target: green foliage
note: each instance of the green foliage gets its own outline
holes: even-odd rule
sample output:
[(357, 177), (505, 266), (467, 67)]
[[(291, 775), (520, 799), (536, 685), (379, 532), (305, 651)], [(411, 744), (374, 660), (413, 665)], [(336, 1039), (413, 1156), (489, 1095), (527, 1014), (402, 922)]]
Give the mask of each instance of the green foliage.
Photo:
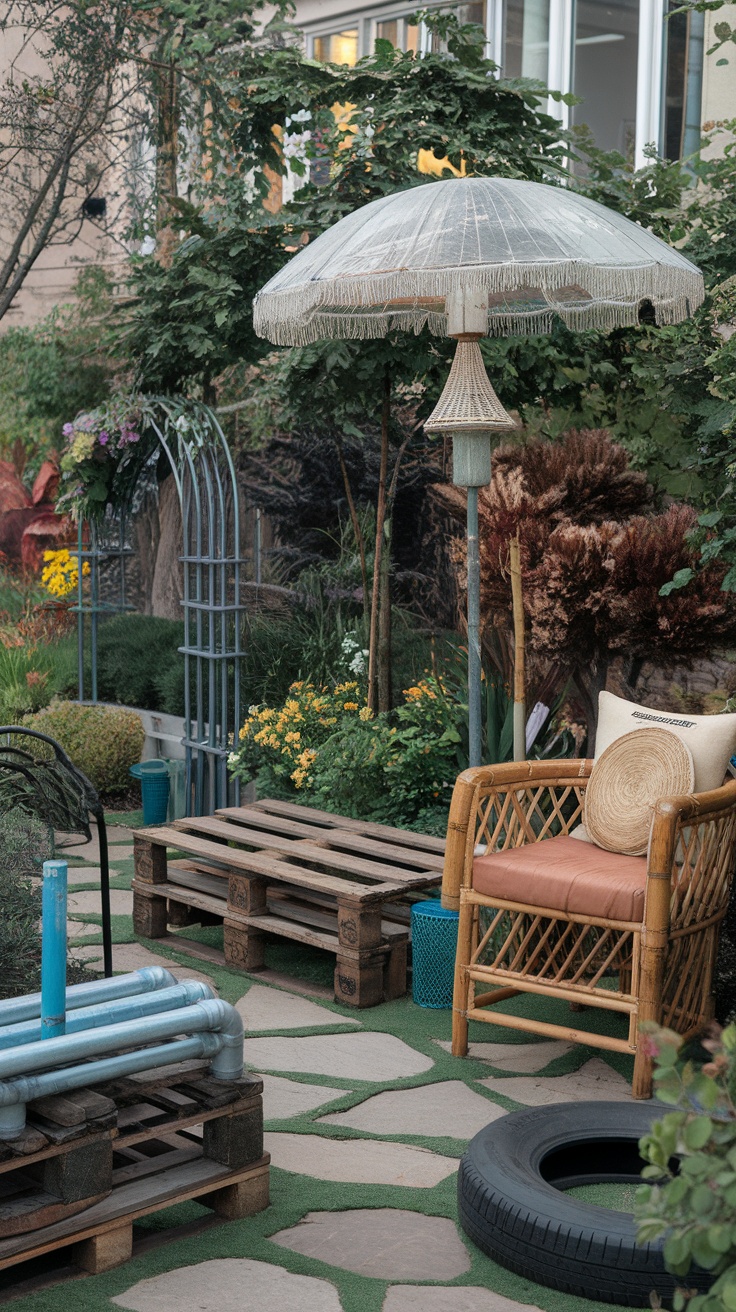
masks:
[[(428, 17), (429, 26), (440, 24), (456, 55), (431, 54), (419, 60), (379, 42), (375, 52), (352, 68), (323, 65), (305, 58), (295, 44), (269, 48), (245, 47), (239, 54), (238, 119), (230, 124), (237, 179), (250, 169), (257, 180), (250, 204), (236, 181), (233, 191), (218, 177), (219, 196), (207, 210), (179, 203), (178, 221), (187, 235), (166, 269), (149, 256), (134, 263), (133, 308), (121, 324), (119, 338), (138, 363), (141, 386), (176, 391), (210, 382), (234, 361), (256, 363), (264, 348), (252, 332), (250, 298), (293, 250), (296, 233), (318, 234), (355, 207), (393, 191), (426, 181), (415, 166), (420, 148), (476, 172), (545, 179), (562, 173), (563, 151), (558, 122), (539, 110), (546, 93), (529, 86), (507, 87), (492, 76), (495, 66), (483, 57), (483, 32), (446, 15)], [(321, 344), (309, 358), (319, 360), (337, 351), (334, 366), (337, 392), (359, 392), (358, 423), (366, 418), (366, 387), (374, 393), (377, 370), (388, 357), (407, 383), (414, 368), (428, 369), (428, 341), (402, 335), (400, 340), (347, 350), (347, 367), (335, 368), (346, 355), (342, 344)], [(331, 159), (331, 180), (325, 188), (309, 180), (290, 205), (271, 218), (261, 208), (265, 166), (280, 174), (285, 171), (285, 153), (272, 127), (284, 124), (299, 105), (311, 116), (312, 148), (288, 157), (294, 172), (307, 175), (311, 156)], [(331, 112), (336, 102), (356, 106), (350, 117), (354, 133)]]
[(100, 321), (107, 309), (111, 288), (105, 273), (94, 265), (81, 273), (75, 286), (75, 304), (58, 306), (48, 316), (32, 327), (12, 327), (0, 337), (0, 456), (5, 458), (22, 450), (30, 473), (35, 473), (42, 459), (55, 452), (60, 444), (62, 424), (83, 407), (95, 405), (103, 399), (113, 362), (105, 356), (100, 344)]
[[(237, 746), (229, 759), (230, 771), (244, 782), (256, 781), (260, 794), (290, 798), (344, 815), (442, 835), (446, 832), (448, 808), (455, 779), (468, 762), (466, 685), (459, 664), (462, 653), (439, 675), (427, 673), (404, 691), (404, 699), (393, 712), (371, 715), (357, 681), (341, 682), (331, 689), (302, 682), (293, 683), (282, 707), (251, 706)], [(499, 678), (487, 677), (483, 759), (497, 761), (509, 759), (512, 749), (512, 704)], [(533, 749), (544, 754), (544, 725)]]
[(51, 839), (47, 826), (17, 810), (12, 810), (0, 816), (0, 896), (3, 912), (0, 922), (0, 998), (15, 997), (38, 990), (40, 984), (41, 944), (38, 927), (41, 911), (41, 887), (31, 882), (33, 876), (39, 876), (42, 862), (53, 855)]
[(70, 702), (55, 702), (26, 721), (28, 726), (48, 735), (58, 741), (71, 760), (87, 777), (98, 792), (106, 795), (125, 792), (130, 785), (129, 768), (140, 759), (145, 735), (140, 718), (132, 711), (100, 706), (91, 706)]
[(18, 724), (26, 715), (36, 711), (46, 704), (49, 695), (47, 691), (48, 669), (44, 655), (35, 648), (28, 646), (6, 647), (0, 643), (0, 722), (7, 725)]
[(686, 1289), (679, 1290), (672, 1304), (676, 1312), (733, 1312), (736, 1302), (736, 1025), (721, 1031), (715, 1024), (702, 1045), (712, 1057), (705, 1065), (683, 1058), (681, 1036), (651, 1025), (646, 1040), (656, 1061), (655, 1075), (657, 1098), (677, 1109), (656, 1122), (639, 1146), (648, 1164), (641, 1173), (647, 1182), (638, 1189), (635, 1208), (640, 1243), (663, 1238), (666, 1267), (685, 1282), (693, 1262), (718, 1276), (708, 1293), (694, 1295)]

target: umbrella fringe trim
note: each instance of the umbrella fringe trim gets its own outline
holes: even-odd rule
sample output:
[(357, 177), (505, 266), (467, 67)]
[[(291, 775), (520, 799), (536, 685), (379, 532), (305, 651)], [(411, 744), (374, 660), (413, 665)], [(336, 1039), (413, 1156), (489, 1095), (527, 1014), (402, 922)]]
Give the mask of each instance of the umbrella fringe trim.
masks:
[[(478, 266), (451, 270), (403, 270), (387, 275), (336, 278), (272, 292), (262, 291), (254, 300), (254, 326), (256, 333), (280, 345), (304, 345), (324, 338), (373, 339), (401, 329), (419, 333), (426, 325), (435, 336), (447, 335), (446, 314), (421, 304), (422, 299), (442, 299), (458, 288), (500, 295), (535, 289), (548, 303), (532, 310), (522, 304), (490, 307), (488, 331), (491, 335), (528, 335), (549, 333), (555, 314), (573, 331), (636, 326), (642, 302), (651, 301), (657, 325), (674, 324), (690, 316), (704, 299), (703, 279), (698, 270), (673, 250), (677, 262), (634, 267), (594, 266), (569, 261), (540, 271), (539, 265)], [(389, 303), (399, 301), (417, 302), (400, 309)], [(555, 293), (568, 288), (573, 295), (558, 299)], [(592, 300), (573, 300), (574, 292)]]

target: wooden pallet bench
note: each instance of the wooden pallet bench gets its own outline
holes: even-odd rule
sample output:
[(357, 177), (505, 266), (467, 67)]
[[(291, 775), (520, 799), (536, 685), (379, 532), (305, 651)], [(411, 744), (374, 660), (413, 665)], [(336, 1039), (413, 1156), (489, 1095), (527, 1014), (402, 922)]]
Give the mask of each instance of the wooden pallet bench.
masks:
[(127, 1260), (132, 1252), (134, 1221), (178, 1202), (196, 1199), (227, 1219), (253, 1214), (268, 1206), (269, 1158), (263, 1151), (262, 1080), (250, 1074), (229, 1083), (209, 1079), (206, 1062), (185, 1062), (29, 1103), (27, 1127), (19, 1139), (0, 1142), (0, 1270), (59, 1249), (70, 1249), (73, 1263), (94, 1274)]
[[(156, 940), (166, 936), (168, 927), (178, 928), (191, 923), (224, 924), (223, 961), (232, 968), (253, 971), (263, 970), (266, 936), (271, 935), (322, 948), (336, 955), (334, 990), (337, 1001), (363, 1008), (406, 992), (410, 904), (441, 883), (445, 840), (368, 822), (362, 822), (287, 802), (268, 799), (246, 806), (220, 809), (214, 816), (189, 819), (135, 832), (134, 927), (138, 935)], [(168, 861), (167, 848), (181, 854)]]

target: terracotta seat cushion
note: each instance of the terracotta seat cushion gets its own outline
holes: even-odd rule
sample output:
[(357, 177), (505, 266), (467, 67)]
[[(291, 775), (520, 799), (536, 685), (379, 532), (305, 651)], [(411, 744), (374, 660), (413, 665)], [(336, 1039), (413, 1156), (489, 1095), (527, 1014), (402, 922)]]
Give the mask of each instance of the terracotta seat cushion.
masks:
[(476, 857), (473, 866), (473, 888), (485, 896), (567, 912), (629, 922), (641, 922), (643, 918), (647, 863), (646, 857), (632, 857), (609, 852), (587, 842), (565, 836), (561, 836), (520, 847)]

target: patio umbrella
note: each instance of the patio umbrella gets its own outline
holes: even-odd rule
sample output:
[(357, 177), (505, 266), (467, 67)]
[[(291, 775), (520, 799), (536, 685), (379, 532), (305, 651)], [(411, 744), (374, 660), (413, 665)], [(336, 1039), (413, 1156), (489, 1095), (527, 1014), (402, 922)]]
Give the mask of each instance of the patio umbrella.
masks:
[(555, 315), (573, 330), (614, 328), (638, 324), (644, 309), (659, 324), (672, 324), (689, 316), (704, 298), (703, 279), (698, 268), (676, 250), (623, 216), (566, 188), (516, 179), (469, 177), (424, 184), (380, 198), (346, 216), (294, 256), (260, 291), (254, 301), (254, 330), (277, 345), (300, 345), (326, 338), (368, 339), (403, 329), (452, 336), (458, 344), (447, 384), (424, 430), (453, 435), (453, 482), (467, 488), (468, 606), (468, 676), (470, 765), (481, 763), (481, 672), (479, 608), (478, 489), (491, 481), (491, 437), (515, 426), (490, 386), (478, 343), (483, 335), (524, 335), (550, 332)]

